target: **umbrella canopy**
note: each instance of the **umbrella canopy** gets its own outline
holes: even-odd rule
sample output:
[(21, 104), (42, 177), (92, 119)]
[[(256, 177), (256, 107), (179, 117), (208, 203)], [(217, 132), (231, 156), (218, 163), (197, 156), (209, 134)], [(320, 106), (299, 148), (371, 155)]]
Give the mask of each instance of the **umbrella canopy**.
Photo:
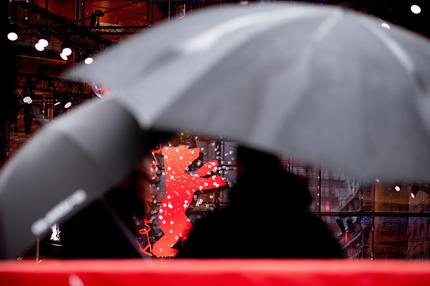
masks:
[(142, 132), (134, 119), (121, 105), (111, 100), (96, 100), (64, 116), (45, 127), (9, 161), (2, 171), (0, 178), (0, 258), (12, 258), (17, 256), (35, 242), (35, 238), (44, 235), (50, 226), (72, 215), (108, 190), (123, 177), (138, 161), (143, 156), (144, 148)]
[(382, 24), (380, 20), (340, 8), (297, 4), (266, 4), (262, 5), (233, 6), (207, 10), (159, 26), (123, 42), (100, 55), (91, 66), (83, 66), (71, 71), (70, 75), (87, 81), (103, 83), (109, 87), (114, 98), (133, 114), (141, 126), (155, 126), (165, 128), (179, 128), (229, 137), (243, 143), (270, 151), (294, 156), (367, 181), (379, 178), (390, 180), (428, 180), (430, 176), (429, 102), (430, 72), (430, 45), (427, 40), (393, 25)]

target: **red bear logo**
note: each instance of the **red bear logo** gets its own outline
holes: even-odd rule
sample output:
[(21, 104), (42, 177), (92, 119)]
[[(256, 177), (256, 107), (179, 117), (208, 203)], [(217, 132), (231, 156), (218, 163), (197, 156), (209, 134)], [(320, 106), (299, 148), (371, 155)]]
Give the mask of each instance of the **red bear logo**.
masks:
[(165, 180), (166, 192), (160, 207), (158, 214), (158, 222), (164, 234), (153, 246), (153, 255), (160, 257), (171, 257), (177, 255), (177, 250), (172, 248), (180, 239), (185, 240), (192, 226), (189, 219), (186, 215), (186, 211), (191, 203), (196, 191), (202, 191), (219, 188), (223, 186), (227, 185), (227, 181), (220, 176), (214, 174), (218, 167), (218, 161), (214, 160), (206, 163), (194, 174), (187, 173), (187, 169), (200, 155), (200, 148), (190, 148), (185, 145), (171, 147), (162, 147), (160, 152), (163, 156), (166, 176)]

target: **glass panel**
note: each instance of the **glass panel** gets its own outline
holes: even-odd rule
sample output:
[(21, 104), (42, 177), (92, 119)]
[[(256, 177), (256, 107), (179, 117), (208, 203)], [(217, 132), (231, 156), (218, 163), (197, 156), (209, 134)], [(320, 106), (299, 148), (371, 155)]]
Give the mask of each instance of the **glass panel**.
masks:
[(368, 216), (353, 216), (349, 217), (327, 216), (322, 216), (322, 219), (326, 222), (334, 237), (336, 237), (342, 245), (346, 255), (350, 258), (368, 258), (372, 257), (372, 219)]
[(375, 228), (374, 251), (374, 255), (375, 259), (386, 258), (405, 258), (408, 245), (408, 217), (375, 217)]
[(430, 212), (430, 189), (428, 185), (418, 184), (412, 185), (399, 183), (390, 185), (386, 184), (376, 183), (374, 187), (375, 191), (375, 212)]
[(319, 175), (320, 169), (298, 161), (289, 159), (287, 167), (293, 173), (300, 176), (307, 177), (308, 181), (309, 190), (312, 196), (313, 200), (310, 209), (312, 211), (316, 211), (316, 212), (320, 211), (319, 190)]
[(158, 176), (154, 179), (153, 187), (156, 191), (152, 201), (148, 206), (151, 210), (147, 223), (152, 231), (145, 233), (149, 238), (141, 245), (143, 249), (149, 249), (145, 253), (154, 257), (174, 257), (182, 241), (195, 221), (220, 208), (227, 204), (228, 185), (235, 182), (235, 166), (225, 166), (223, 158), (229, 157), (228, 163), (235, 154), (235, 145), (230, 144), (226, 156), (222, 150), (225, 143), (215, 140), (181, 133), (165, 146), (158, 150), (154, 151), (154, 159), (152, 169), (157, 169)]
[(406, 259), (430, 259), (430, 217), (411, 217), (408, 219), (407, 240), (408, 242), (406, 252)]
[[(126, 213), (120, 217), (126, 222), (132, 220), (134, 234), (139, 242), (143, 253), (154, 258), (165, 257), (174, 257), (182, 242), (182, 235), (186, 233), (189, 222), (193, 223), (197, 220), (228, 205), (229, 188), (235, 183), (237, 174), (236, 150), (237, 146), (234, 142), (217, 140), (181, 133), (163, 147), (153, 151), (152, 157), (144, 161), (136, 168), (134, 176), (135, 184), (124, 184), (117, 186), (118, 190), (133, 186), (139, 195), (136, 205), (131, 204)], [(430, 185), (419, 184), (384, 184), (377, 179), (373, 185), (360, 185), (356, 180), (288, 158), (283, 158), (282, 163), (287, 170), (308, 179), (309, 187), (313, 200), (311, 211), (322, 218), (334, 236), (341, 243), (347, 256), (356, 259), (386, 259), (390, 258), (411, 259), (430, 259), (430, 217), (425, 217), (430, 210)], [(66, 235), (67, 229), (60, 225), (60, 241), (55, 244), (43, 242), (40, 247), (45, 255), (55, 257), (54, 250), (61, 254), (62, 236)], [(133, 210), (139, 204), (144, 204), (144, 213)], [(276, 199), (274, 192), (270, 199)], [(112, 208), (117, 208), (116, 204), (112, 203)], [(213, 170), (218, 162), (218, 169)], [(265, 192), (272, 190), (261, 190)]]
[(220, 158), (221, 164), (225, 165), (226, 166), (235, 166), (236, 164), (236, 152), (237, 144), (234, 143), (229, 141), (225, 141), (220, 144), (221, 149)]
[(409, 199), (411, 191), (411, 185), (400, 184), (386, 185), (379, 183), (375, 183), (375, 211), (409, 211)]
[(340, 175), (336, 175), (328, 171), (324, 170), (321, 173), (322, 178), (321, 181), (321, 203), (322, 201), (321, 211), (325, 212), (336, 211), (360, 211), (362, 208), (362, 203), (363, 201), (361, 193), (359, 191), (360, 186), (357, 180), (351, 179)]
[(412, 212), (430, 212), (430, 186), (428, 185), (415, 185), (411, 187), (411, 192), (409, 200), (409, 211)]
[(341, 243), (346, 254), (350, 258), (390, 259), (430, 259), (430, 217), (413, 217), (391, 216), (375, 217), (374, 222), (374, 232), (372, 229), (373, 221), (371, 216), (353, 216), (349, 217), (327, 216), (321, 217), (325, 221), (332, 233)]

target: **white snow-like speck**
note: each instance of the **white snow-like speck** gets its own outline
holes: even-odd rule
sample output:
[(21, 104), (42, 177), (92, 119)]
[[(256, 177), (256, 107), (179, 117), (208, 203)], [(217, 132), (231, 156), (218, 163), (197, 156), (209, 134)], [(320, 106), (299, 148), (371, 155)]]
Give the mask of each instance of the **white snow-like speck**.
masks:
[(82, 280), (80, 279), (78, 275), (74, 274), (73, 274), (69, 276), (69, 286), (84, 286), (84, 284)]

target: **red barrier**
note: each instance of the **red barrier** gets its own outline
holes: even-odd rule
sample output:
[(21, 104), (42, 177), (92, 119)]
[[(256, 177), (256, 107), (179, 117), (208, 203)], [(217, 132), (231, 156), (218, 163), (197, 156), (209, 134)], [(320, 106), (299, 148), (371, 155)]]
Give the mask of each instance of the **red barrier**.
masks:
[(222, 286), (266, 285), (275, 286), (279, 285), (298, 286), (310, 285), (317, 286), (418, 286), (430, 286), (430, 262), (380, 261), (370, 261), (334, 260), (330, 261), (302, 260), (182, 260), (178, 261), (122, 260), (110, 260), (104, 261), (89, 260), (85, 261), (44, 261), (38, 264), (31, 262), (0, 262), (0, 286), (17, 286), (21, 285), (44, 286), (92, 286), (99, 285), (108, 286), (115, 285), (130, 286), (134, 285), (167, 286)]

